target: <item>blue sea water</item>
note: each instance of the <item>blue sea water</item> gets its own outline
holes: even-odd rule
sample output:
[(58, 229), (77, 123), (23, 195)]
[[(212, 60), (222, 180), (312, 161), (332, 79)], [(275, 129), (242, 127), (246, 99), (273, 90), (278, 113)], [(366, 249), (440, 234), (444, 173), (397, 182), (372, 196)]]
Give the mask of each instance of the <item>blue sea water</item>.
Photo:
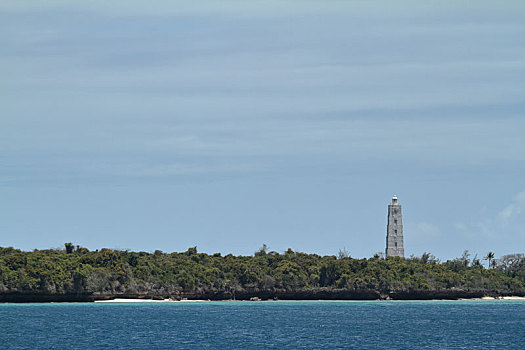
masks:
[(209, 302), (187, 303), (79, 303), (35, 304), (0, 304), (0, 348), (5, 349), (234, 349), (316, 349), (320, 348), (339, 349), (523, 349), (525, 342), (525, 301), (280, 301), (270, 302)]

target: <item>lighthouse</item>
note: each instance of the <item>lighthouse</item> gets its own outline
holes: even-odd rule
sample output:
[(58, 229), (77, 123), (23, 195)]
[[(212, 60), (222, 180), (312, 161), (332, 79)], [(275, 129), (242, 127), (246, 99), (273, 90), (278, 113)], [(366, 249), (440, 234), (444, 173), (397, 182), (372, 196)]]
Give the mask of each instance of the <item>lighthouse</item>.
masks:
[(401, 210), (401, 206), (398, 202), (398, 198), (395, 194), (392, 198), (392, 202), (388, 206), (387, 230), (386, 243), (386, 257), (392, 257), (396, 256), (400, 257), (404, 257), (403, 232), (402, 217)]

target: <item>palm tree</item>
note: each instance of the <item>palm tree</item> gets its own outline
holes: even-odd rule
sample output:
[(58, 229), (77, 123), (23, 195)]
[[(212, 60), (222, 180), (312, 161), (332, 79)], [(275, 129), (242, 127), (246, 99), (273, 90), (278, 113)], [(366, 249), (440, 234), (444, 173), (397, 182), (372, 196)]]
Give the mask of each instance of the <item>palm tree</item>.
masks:
[(489, 268), (492, 266), (491, 262), (494, 258), (494, 253), (490, 251), (486, 254), (488, 255), (484, 258), (484, 260), (488, 260), (488, 264)]

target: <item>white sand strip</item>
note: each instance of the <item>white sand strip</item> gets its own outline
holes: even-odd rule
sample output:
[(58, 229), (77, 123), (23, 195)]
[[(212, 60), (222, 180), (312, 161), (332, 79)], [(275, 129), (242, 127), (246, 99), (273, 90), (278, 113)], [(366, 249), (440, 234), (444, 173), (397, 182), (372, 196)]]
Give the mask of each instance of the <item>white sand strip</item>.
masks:
[(161, 300), (145, 299), (136, 299), (118, 298), (114, 298), (116, 299), (104, 300), (95, 300), (95, 302), (100, 303), (148, 303), (155, 302), (153, 303), (178, 302), (206, 302), (210, 300), (181, 300), (165, 299)]

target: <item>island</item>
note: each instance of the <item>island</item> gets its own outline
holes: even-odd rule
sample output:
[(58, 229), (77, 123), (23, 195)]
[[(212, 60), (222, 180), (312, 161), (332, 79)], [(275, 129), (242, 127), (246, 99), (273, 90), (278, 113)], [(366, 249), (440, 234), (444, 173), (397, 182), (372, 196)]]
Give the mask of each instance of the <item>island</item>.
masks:
[(369, 258), (356, 259), (341, 251), (337, 255), (323, 256), (288, 250), (282, 253), (270, 251), (264, 246), (251, 256), (241, 256), (199, 253), (194, 246), (183, 252), (165, 253), (161, 251), (147, 252), (108, 249), (92, 250), (66, 242), (63, 249), (24, 251), (10, 247), (0, 248), (0, 302), (79, 302), (116, 299), (191, 300), (366, 300), (386, 299), (407, 300), (479, 298), (486, 297), (525, 296), (525, 258), (523, 254), (509, 254), (495, 260), (492, 253), (487, 255), (488, 267), (484, 267), (484, 261), (465, 252), (462, 257), (442, 262), (429, 253), (416, 257), (386, 257), (381, 253)]

